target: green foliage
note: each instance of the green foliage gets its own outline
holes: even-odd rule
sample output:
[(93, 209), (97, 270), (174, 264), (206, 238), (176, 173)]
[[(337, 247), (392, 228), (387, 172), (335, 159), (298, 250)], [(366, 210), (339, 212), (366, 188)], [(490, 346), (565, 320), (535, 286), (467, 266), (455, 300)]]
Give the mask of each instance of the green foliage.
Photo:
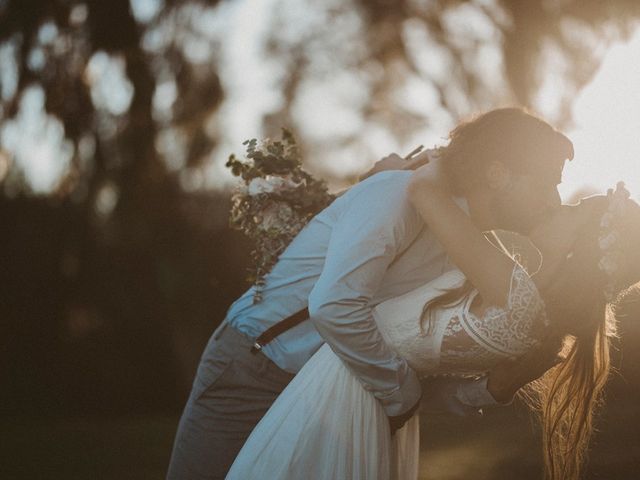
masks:
[(259, 146), (256, 138), (242, 142), (246, 147), (246, 158), (252, 161), (240, 160), (233, 153), (225, 165), (231, 169), (233, 174), (242, 178), (245, 182), (249, 182), (254, 178), (270, 175), (286, 175), (290, 174), (299, 177), (302, 172), (301, 167), (301, 157), (294, 137), (290, 131), (282, 128), (282, 140), (272, 141), (267, 139)]

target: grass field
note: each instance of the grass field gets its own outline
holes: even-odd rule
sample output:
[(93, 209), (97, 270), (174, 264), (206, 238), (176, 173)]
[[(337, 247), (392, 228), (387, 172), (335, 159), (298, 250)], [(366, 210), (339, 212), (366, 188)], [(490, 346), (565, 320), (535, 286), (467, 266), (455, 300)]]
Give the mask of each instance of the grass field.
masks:
[(149, 418), (91, 419), (78, 419), (51, 421), (17, 420), (2, 422), (0, 479), (66, 479), (70, 480), (91, 479), (125, 480), (130, 479), (163, 479), (177, 421), (174, 417), (154, 417)]
[[(52, 479), (80, 480), (89, 479), (121, 480), (134, 479), (160, 479), (164, 477), (177, 420), (173, 415), (129, 418), (48, 420), (16, 419), (0, 421), (0, 478), (21, 480)], [(422, 441), (421, 478), (433, 480), (525, 480), (541, 478), (539, 441), (529, 416), (516, 406), (486, 412), (485, 417), (461, 420), (447, 416), (436, 416), (422, 419)], [(594, 439), (590, 466), (584, 478), (607, 480), (634, 480), (640, 478), (640, 425), (637, 406), (614, 404), (605, 410), (599, 423), (600, 431)]]

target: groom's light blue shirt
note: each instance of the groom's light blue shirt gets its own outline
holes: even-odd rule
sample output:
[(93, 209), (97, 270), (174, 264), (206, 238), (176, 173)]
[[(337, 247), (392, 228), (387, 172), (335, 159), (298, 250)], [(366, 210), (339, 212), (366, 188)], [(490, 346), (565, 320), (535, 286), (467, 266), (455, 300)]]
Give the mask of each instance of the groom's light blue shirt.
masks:
[(277, 264), (266, 278), (262, 302), (253, 305), (253, 287), (229, 307), (226, 320), (233, 327), (251, 338), (255, 338), (275, 323), (308, 306), (311, 318), (283, 334), (264, 347), (263, 352), (280, 367), (292, 373), (296, 373), (325, 341), (376, 397), (380, 400), (388, 415), (397, 415), (405, 412), (417, 402), (421, 393), (418, 378), (404, 360), (393, 352), (382, 339), (372, 315), (372, 308), (384, 300), (401, 295), (435, 278), (453, 267), (442, 247), (409, 202), (406, 191), (411, 171), (388, 171), (377, 174), (354, 186), (311, 220), (281, 255)]

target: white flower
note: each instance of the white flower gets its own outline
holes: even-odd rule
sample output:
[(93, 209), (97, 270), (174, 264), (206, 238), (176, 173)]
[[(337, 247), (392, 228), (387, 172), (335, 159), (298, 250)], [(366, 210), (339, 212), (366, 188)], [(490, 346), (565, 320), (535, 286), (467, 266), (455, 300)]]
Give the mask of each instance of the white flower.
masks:
[(252, 179), (248, 186), (248, 195), (253, 196), (263, 193), (270, 193), (274, 190), (273, 186), (264, 178), (258, 177), (253, 179)]
[(279, 231), (285, 231), (293, 216), (293, 212), (291, 208), (287, 203), (281, 202), (273, 202), (266, 207), (261, 213), (261, 220), (258, 225), (258, 229), (265, 231), (275, 229)]
[(617, 270), (617, 264), (612, 257), (607, 255), (602, 257), (599, 262), (599, 268), (609, 276), (613, 275)]
[(608, 209), (603, 215), (600, 221), (600, 225), (602, 229), (601, 234), (598, 240), (602, 255), (598, 265), (600, 269), (608, 276), (608, 282), (604, 289), (605, 294), (608, 301), (612, 299), (615, 291), (616, 280), (615, 276), (622, 261), (620, 248), (617, 244), (620, 236), (615, 226), (619, 220), (625, 218), (630, 193), (625, 187), (623, 182), (618, 182), (615, 189), (608, 189), (607, 194), (609, 202)]
[(607, 211), (603, 215), (600, 222), (602, 229), (598, 242), (603, 255), (599, 263), (600, 268), (611, 276), (617, 269), (617, 263), (614, 258), (619, 252), (615, 248), (620, 236), (618, 232), (615, 228), (617, 221), (625, 216), (630, 194), (625, 187), (623, 182), (618, 182), (615, 189), (609, 189), (607, 193), (609, 204)]
[(274, 187), (276, 192), (290, 189), (294, 189), (298, 187), (304, 183), (304, 181), (297, 183), (289, 176), (267, 176), (268, 181), (270, 181)]
[(248, 195), (253, 196), (264, 193), (269, 193), (280, 192), (291, 189), (294, 189), (300, 186), (304, 182), (296, 183), (288, 176), (282, 176), (268, 175), (264, 178), (259, 177), (252, 179), (248, 186)]
[(612, 225), (613, 215), (612, 213), (607, 211), (603, 215), (601, 219), (600, 226), (604, 228), (608, 228)]
[(623, 182), (618, 182), (615, 189), (609, 189), (607, 194), (609, 198), (609, 206), (608, 211), (615, 216), (622, 216), (625, 214), (627, 203), (627, 201), (630, 197), (630, 193), (625, 187)]
[(599, 238), (599, 243), (600, 249), (604, 251), (608, 250), (617, 242), (618, 238), (617, 232), (615, 231), (610, 231), (606, 236), (602, 237)]

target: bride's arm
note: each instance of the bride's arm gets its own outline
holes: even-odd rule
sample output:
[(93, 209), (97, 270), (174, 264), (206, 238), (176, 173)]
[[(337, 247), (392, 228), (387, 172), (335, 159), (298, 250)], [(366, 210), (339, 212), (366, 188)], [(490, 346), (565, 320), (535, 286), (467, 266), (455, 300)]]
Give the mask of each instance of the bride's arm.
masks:
[(408, 195), (411, 202), (443, 246), (456, 266), (460, 269), (479, 292), (485, 305), (503, 306), (507, 303), (514, 264), (513, 260), (489, 242), (481, 230), (475, 225), (471, 219), (455, 202), (446, 186), (443, 176), (439, 173), (438, 162), (434, 161), (416, 170), (408, 187)]

